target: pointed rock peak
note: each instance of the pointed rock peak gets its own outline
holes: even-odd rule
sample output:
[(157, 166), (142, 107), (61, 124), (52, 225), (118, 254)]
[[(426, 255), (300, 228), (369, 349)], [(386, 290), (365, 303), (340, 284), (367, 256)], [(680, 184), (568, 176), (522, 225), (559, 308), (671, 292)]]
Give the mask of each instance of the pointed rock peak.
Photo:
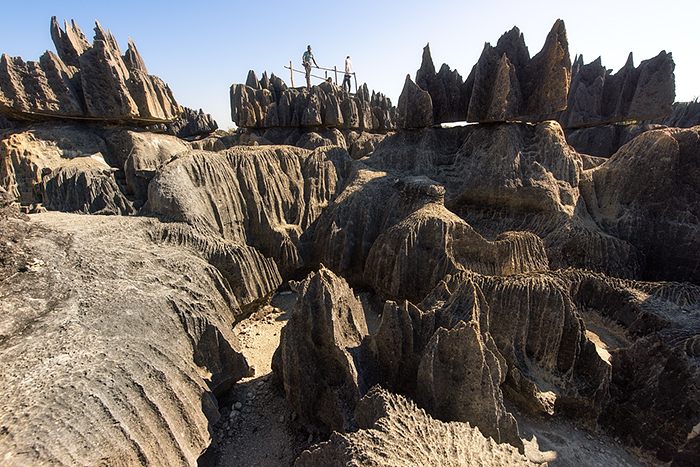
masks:
[(260, 81), (262, 89), (268, 89), (271, 85), (270, 79), (269, 79), (266, 71), (264, 71), (261, 79)]
[(65, 33), (61, 28), (55, 16), (51, 18), (51, 36), (57, 51), (58, 55), (65, 64), (70, 66), (79, 67), (78, 58), (84, 51), (90, 48), (90, 44), (85, 37), (82, 31), (77, 26), (73, 20), (70, 26), (67, 21), (64, 21)]
[(147, 68), (134, 43), (130, 37), (128, 40), (128, 48), (123, 58), (125, 63), (127, 67), (131, 71), (139, 71), (148, 74)]
[(260, 84), (254, 71), (255, 70), (249, 70), (249, 72), (247, 76), (246, 85), (252, 88), (256, 89), (260, 89)]
[(628, 56), (627, 60), (623, 68), (628, 68), (626, 67), (634, 68), (633, 57), (633, 52), (630, 52)]
[(559, 19), (554, 24), (552, 28), (548, 34), (541, 52), (550, 51), (560, 48), (564, 54), (563, 58), (566, 63), (567, 61), (570, 68), (571, 64), (569, 53), (568, 38), (563, 20)]
[(103, 42), (112, 51), (115, 56), (121, 56), (122, 54), (120, 49), (116, 40), (109, 30), (105, 31), (97, 20), (95, 20), (95, 25), (96, 25), (94, 29), (95, 33), (93, 44), (98, 41)]
[(525, 43), (524, 36), (516, 25), (510, 30), (503, 34), (499, 39), (497, 43), (496, 48), (500, 49), (503, 45), (510, 44), (514, 44), (520, 42)]
[(420, 69), (416, 73), (416, 84), (423, 89), (428, 90), (428, 83), (435, 77), (436, 73), (434, 65), (432, 59), (430, 51), (429, 42), (423, 49), (422, 61)]
[(525, 43), (524, 36), (518, 28), (514, 26), (514, 28), (502, 35), (499, 39), (495, 48), (499, 55), (507, 53), (509, 59), (518, 67), (525, 66), (530, 59), (529, 51)]
[(100, 40), (103, 41), (107, 41), (107, 33), (102, 27), (99, 22), (100, 21), (95, 20), (95, 26), (94, 30), (95, 34), (93, 40), (94, 41)]
[(435, 74), (435, 69), (431, 54), (429, 43), (423, 49), (421, 70), (425, 71), (426, 73), (430, 73)]

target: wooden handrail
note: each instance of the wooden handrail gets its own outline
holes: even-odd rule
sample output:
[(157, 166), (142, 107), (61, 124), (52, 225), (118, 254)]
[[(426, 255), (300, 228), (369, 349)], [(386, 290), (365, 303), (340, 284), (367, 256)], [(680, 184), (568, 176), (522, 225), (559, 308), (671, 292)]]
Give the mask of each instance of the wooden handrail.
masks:
[[(293, 88), (294, 86), (293, 72), (297, 72), (306, 74), (305, 70), (298, 70), (293, 68), (292, 60), (288, 66), (283, 67), (291, 70), (290, 74), (291, 78), (291, 84)], [(336, 66), (333, 69), (315, 66), (314, 68), (327, 71), (331, 71), (335, 73), (335, 83), (338, 83), (338, 70)], [(325, 77), (320, 76), (310, 73), (310, 76), (320, 79), (324, 81), (328, 79), (328, 72)], [(357, 78), (355, 72), (351, 72), (350, 74), (354, 77), (356, 93), (357, 93)], [(346, 72), (341, 71), (342, 75)]]

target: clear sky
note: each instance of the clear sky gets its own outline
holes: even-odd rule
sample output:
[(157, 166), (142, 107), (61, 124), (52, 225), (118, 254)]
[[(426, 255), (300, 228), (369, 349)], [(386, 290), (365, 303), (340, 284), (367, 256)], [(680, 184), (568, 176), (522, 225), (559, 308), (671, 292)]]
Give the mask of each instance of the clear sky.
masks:
[[(45, 50), (56, 51), (50, 36), (50, 16), (56, 16), (60, 24), (73, 18), (91, 43), (95, 19), (112, 32), (124, 53), (129, 36), (134, 41), (149, 70), (169, 84), (179, 104), (213, 114), (221, 129), (231, 128), (229, 88), (232, 83), (244, 83), (250, 69), (260, 78), (263, 72), (274, 73), (290, 85), (289, 71), (283, 67), (291, 61), (299, 69), (301, 55), (310, 43), (319, 66), (342, 69), (345, 57), (350, 54), (360, 84), (367, 83), (369, 89), (384, 93), (396, 105), (408, 73), (413, 80), (421, 62), (423, 47), (429, 43), (436, 70), (445, 62), (466, 78), (487, 41), (494, 45), (501, 35), (516, 25), (524, 35), (531, 57), (539, 52), (552, 25), (559, 17), (565, 21), (572, 62), (576, 54), (582, 54), (586, 64), (601, 56), (604, 67), (617, 71), (633, 51), (635, 66), (665, 50), (674, 54), (677, 101), (688, 101), (700, 95), (700, 33), (700, 2), (696, 0), (668, 1), (528, 1), (440, 0), (285, 2), (273, 0), (188, 1), (126, 0), (108, 2), (1, 0), (0, 53), (36, 61)], [(303, 84), (303, 75), (296, 74), (294, 85)]]

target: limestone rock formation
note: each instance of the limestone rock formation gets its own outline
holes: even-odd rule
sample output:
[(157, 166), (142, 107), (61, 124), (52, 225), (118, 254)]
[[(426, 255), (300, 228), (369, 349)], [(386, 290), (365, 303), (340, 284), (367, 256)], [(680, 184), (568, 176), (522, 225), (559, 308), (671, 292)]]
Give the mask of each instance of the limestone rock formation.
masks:
[(610, 160), (586, 173), (582, 189), (588, 211), (606, 233), (628, 242), (644, 253), (646, 260), (643, 277), (649, 280), (665, 280), (688, 281), (696, 284), (700, 283), (700, 274), (697, 267), (697, 250), (700, 240), (699, 220), (700, 216), (697, 191), (700, 161), (697, 156), (700, 151), (700, 129), (696, 127), (689, 129), (662, 129), (645, 132), (622, 148)]
[(378, 93), (370, 93), (365, 83), (354, 96), (334, 85), (325, 82), (308, 90), (304, 88), (288, 88), (284, 82), (273, 74), (269, 80), (265, 73), (262, 80), (258, 80), (252, 69), (245, 84), (233, 84), (230, 89), (231, 113), (233, 122), (239, 127), (261, 129), (281, 127), (308, 128), (338, 128), (368, 131), (388, 131), (395, 128), (396, 115), (389, 99)]
[[(589, 424), (594, 423), (606, 404), (608, 387), (610, 380), (610, 365), (600, 358), (593, 343), (588, 338), (584, 324), (579, 315), (579, 309), (569, 291), (571, 286), (567, 281), (553, 274), (541, 274), (537, 276), (522, 275), (507, 277), (478, 276), (473, 279), (480, 287), (490, 308), (489, 315), (491, 335), (507, 363), (508, 372), (504, 389), (511, 399), (519, 401), (527, 410), (543, 413), (562, 412)], [(529, 302), (521, 299), (525, 296), (530, 297)]]
[(440, 420), (468, 422), (479, 428), (482, 433), (500, 443), (506, 442), (523, 450), (523, 444), (519, 437), (518, 426), (513, 416), (505, 409), (500, 388), (506, 377), (506, 363), (489, 332), (489, 308), (485, 298), (478, 287), (472, 281), (464, 281), (451, 291), (441, 304), (437, 304), (433, 296), (427, 299), (432, 305), (431, 311), (436, 313), (436, 320), (440, 325), (427, 344), (419, 365), (416, 384), (416, 401), (429, 413)]
[[(0, 181), (23, 205), (33, 205), (45, 202), (52, 209), (74, 212), (96, 212), (129, 214), (141, 207), (146, 200), (148, 183), (160, 166), (178, 154), (190, 150), (189, 144), (173, 136), (152, 134), (135, 128), (106, 128), (80, 124), (47, 123), (14, 129), (0, 138)], [(58, 186), (70, 180), (74, 180), (64, 187)], [(78, 185), (82, 187), (80, 192), (73, 191)], [(90, 188), (96, 182), (100, 188)]]
[(143, 61), (131, 39), (127, 51), (123, 56), (114, 37), (96, 22), (93, 44), (89, 44), (81, 30), (73, 23), (66, 23), (64, 32), (54, 16), (51, 22), (51, 34), (59, 56), (48, 50), (37, 62), (25, 62), (19, 57), (10, 57), (4, 54), (0, 59), (0, 112), (10, 119), (34, 121), (72, 118), (97, 120), (112, 122), (155, 123), (172, 121), (180, 115), (181, 109), (175, 100), (169, 87), (159, 78), (148, 73)]
[(411, 129), (424, 128), (432, 126), (434, 122), (433, 117), (433, 110), (431, 97), (428, 92), (423, 90), (419, 87), (411, 80), (409, 75), (407, 75), (403, 90), (399, 99), (398, 110), (398, 124), (400, 128)]
[(177, 158), (162, 167), (148, 186), (148, 208), (150, 212), (174, 220), (191, 224), (199, 231), (241, 244), (253, 246), (265, 256), (274, 258), (281, 273), (285, 275), (302, 265), (298, 249), (300, 236), (335, 196), (337, 190), (347, 176), (347, 165), (351, 160), (347, 152), (339, 148), (323, 148), (313, 151), (284, 146), (268, 146), (256, 148), (239, 147), (216, 153), (191, 151)]
[(301, 298), (297, 303), (287, 324), (283, 329), (278, 349), (273, 359), (273, 368), (284, 386), (287, 403), (299, 414), (303, 421), (325, 429), (343, 432), (352, 431), (356, 427), (352, 414), (361, 396), (362, 376), (356, 367), (354, 356), (363, 340), (368, 333), (362, 306), (344, 280), (324, 268), (293, 286)]
[(583, 155), (587, 155), (602, 158), (599, 163), (591, 166), (584, 166), (585, 169), (593, 168), (612, 156), (623, 146), (641, 134), (647, 131), (663, 128), (665, 125), (653, 123), (632, 123), (628, 124), (609, 124), (580, 128), (574, 128), (565, 130), (567, 142), (578, 152)]
[(132, 202), (122, 194), (113, 176), (114, 170), (100, 156), (75, 158), (48, 175), (44, 175), (43, 203), (45, 208), (50, 210), (88, 214), (130, 215), (135, 212)]
[[(300, 467), (310, 465), (318, 466), (357, 465), (375, 466), (396, 465), (421, 467), (429, 465), (456, 466), (486, 465), (523, 466), (545, 465), (531, 462), (513, 447), (506, 444), (496, 444), (493, 440), (483, 436), (477, 428), (471, 427), (469, 423), (446, 423), (436, 420), (405, 398), (375, 387), (358, 404), (355, 415), (362, 429), (354, 433), (333, 433), (329, 441), (319, 444), (302, 453), (295, 465)], [(421, 436), (413, 435), (421, 432)]]
[[(465, 220), (479, 235), (493, 240), (506, 231), (527, 230), (542, 238), (550, 266), (556, 268), (569, 266), (593, 269), (623, 277), (637, 277), (642, 268), (643, 258), (635, 248), (625, 241), (606, 234), (588, 221), (588, 214), (581, 211), (579, 181), (582, 159), (566, 143), (562, 130), (556, 122), (544, 122), (536, 125), (510, 124), (490, 127), (480, 126), (402, 133), (387, 137), (365, 162), (369, 167), (401, 174), (405, 177), (422, 175), (430, 178), (436, 186), (444, 187), (445, 206)], [(320, 260), (327, 265), (336, 264), (326, 257)], [(476, 269), (490, 274), (487, 269)], [(516, 238), (511, 236), (508, 244)], [(504, 213), (494, 216), (494, 212)]]
[(279, 383), (283, 385), (288, 402), (306, 423), (311, 423), (320, 429), (347, 432), (357, 428), (352, 414), (360, 398), (375, 384), (383, 384), (390, 388), (403, 389), (430, 413), (445, 421), (458, 420), (475, 424), (487, 436), (523, 448), (515, 420), (504, 408), (500, 386), (505, 379), (505, 363), (488, 332), (487, 306), (474, 283), (467, 283), (443, 308), (434, 303), (432, 309), (422, 312), (408, 304), (400, 309), (390, 304), (385, 305), (386, 314), (375, 336), (368, 336), (363, 307), (345, 281), (323, 268), (295, 286), (299, 295), (297, 305), (281, 336), (280, 344), (273, 360), (273, 370)]
[[(102, 138), (86, 128), (54, 123), (34, 126), (24, 129), (18, 129), (5, 133), (0, 141), (0, 184), (22, 204), (26, 205), (43, 202), (43, 177), (75, 159), (94, 156), (96, 160), (109, 156), (108, 146)], [(99, 196), (105, 197), (105, 192)], [(76, 206), (77, 210), (82, 210)]]
[(700, 124), (700, 102), (695, 100), (690, 102), (677, 102), (673, 103), (671, 113), (668, 117), (654, 120), (650, 123), (662, 124), (670, 127), (685, 128), (690, 128)]
[(423, 55), (420, 69), (416, 73), (415, 84), (429, 94), (432, 105), (434, 123), (461, 122), (467, 120), (466, 116), (471, 90), (465, 87), (462, 78), (456, 70), (452, 71), (447, 64), (443, 64), (438, 73), (436, 73), (428, 44), (423, 50)]
[(633, 120), (651, 120), (671, 115), (671, 106), (675, 98), (674, 63), (671, 54), (663, 51), (654, 58), (642, 61), (638, 68), (634, 66), (631, 52), (626, 63), (616, 74), (602, 66), (600, 57), (590, 64), (584, 64), (582, 55), (577, 57), (573, 66), (572, 80), (566, 110), (561, 113), (559, 120), (564, 128), (582, 127)]
[(543, 49), (531, 59), (522, 35), (517, 27), (502, 36), (495, 47), (486, 42), (480, 58), (467, 79), (467, 83), (472, 84), (466, 121), (480, 121), (545, 120), (554, 113), (565, 108), (571, 73), (571, 65), (565, 28), (563, 20), (557, 20), (547, 37)]
[(197, 111), (183, 106), (182, 112), (178, 118), (171, 123), (149, 126), (148, 129), (154, 132), (163, 132), (184, 139), (189, 139), (193, 137), (211, 134), (218, 129), (218, 124), (213, 118), (211, 114), (205, 114), (201, 108)]
[(2, 435), (0, 439), (0, 455), (5, 465), (129, 465), (160, 464), (193, 466), (211, 441), (210, 427), (219, 417), (215, 396), (249, 372), (231, 327), (238, 306), (236, 297), (216, 269), (188, 250), (154, 245), (147, 232), (160, 224), (153, 219), (116, 216), (81, 216), (59, 213), (34, 216), (21, 246), (31, 255), (29, 264), (4, 280), (1, 320), (0, 365), (3, 376), (0, 389)]

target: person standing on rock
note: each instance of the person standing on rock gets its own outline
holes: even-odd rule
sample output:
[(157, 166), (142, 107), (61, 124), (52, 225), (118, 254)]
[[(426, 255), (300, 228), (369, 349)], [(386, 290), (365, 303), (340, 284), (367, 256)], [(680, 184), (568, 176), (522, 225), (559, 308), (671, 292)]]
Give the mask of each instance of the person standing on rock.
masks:
[(349, 93), (351, 89), (351, 81), (352, 65), (351, 60), (349, 54), (346, 58), (345, 63), (345, 71), (344, 80), (342, 86), (343, 90), (345, 90), (346, 84), (347, 82), (347, 92)]
[(318, 69), (318, 66), (316, 62), (310, 45), (308, 45), (307, 48), (302, 57), (302, 62), (305, 68), (306, 73), (307, 89), (311, 88), (310, 80), (311, 66), (311, 61)]

